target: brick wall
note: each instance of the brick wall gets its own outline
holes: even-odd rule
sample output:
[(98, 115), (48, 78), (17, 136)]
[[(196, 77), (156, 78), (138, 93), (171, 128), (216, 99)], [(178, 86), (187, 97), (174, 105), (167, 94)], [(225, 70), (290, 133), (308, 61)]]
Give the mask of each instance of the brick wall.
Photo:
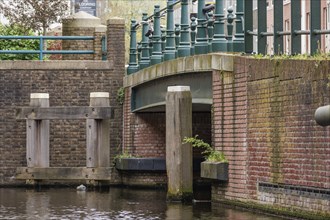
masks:
[[(318, 126), (314, 120), (314, 112), (320, 106), (329, 104), (329, 87), (327, 86), (330, 69), (329, 61), (280, 60), (253, 59), (237, 57), (234, 62), (234, 73), (214, 72), (214, 101), (213, 140), (217, 149), (224, 151), (229, 161), (229, 180), (227, 184), (221, 183), (213, 184), (213, 201), (229, 200), (254, 201), (261, 203), (321, 212), (330, 212), (328, 195), (330, 187), (330, 164), (329, 129)], [(265, 192), (261, 184), (271, 185)], [(312, 190), (312, 193), (303, 193)]]
[[(115, 117), (111, 123), (111, 148), (112, 158), (116, 148), (121, 144), (121, 134), (122, 114), (120, 114), (122, 107), (116, 100), (117, 92), (122, 83), (122, 77), (112, 70), (110, 63), (98, 61), (91, 61), (79, 69), (79, 63), (67, 61), (42, 63), (38, 61), (34, 62), (26, 61), (16, 61), (12, 62), (2, 62), (0, 65), (0, 85), (1, 89), (0, 112), (1, 117), (0, 130), (0, 184), (9, 183), (10, 177), (14, 176), (16, 167), (26, 166), (26, 160), (25, 156), (26, 148), (26, 128), (25, 121), (15, 121), (15, 108), (22, 106), (28, 106), (30, 101), (30, 93), (45, 92), (50, 94), (50, 106), (89, 106), (89, 92), (102, 91), (110, 93), (110, 104), (115, 108)], [(54, 121), (50, 122), (50, 166), (55, 167), (69, 167), (86, 166), (86, 160), (85, 121), (68, 120)], [(2, 66), (12, 63), (14, 68), (7, 68)], [(50, 68), (55, 64), (57, 69)]]
[[(94, 50), (94, 41), (92, 40), (62, 40), (62, 49), (65, 50)], [(63, 36), (94, 36), (95, 28), (96, 27), (66, 27), (64, 24), (63, 29)], [(62, 57), (63, 60), (94, 60), (94, 55), (92, 54), (63, 54)]]

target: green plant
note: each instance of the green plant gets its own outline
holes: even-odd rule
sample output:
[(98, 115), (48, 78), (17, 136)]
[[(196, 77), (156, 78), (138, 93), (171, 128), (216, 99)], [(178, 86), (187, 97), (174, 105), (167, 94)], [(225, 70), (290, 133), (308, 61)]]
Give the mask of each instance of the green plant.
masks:
[(186, 137), (183, 139), (183, 143), (188, 143), (192, 144), (193, 147), (200, 148), (204, 149), (205, 150), (201, 153), (203, 154), (206, 161), (211, 162), (228, 162), (228, 161), (225, 157), (224, 153), (219, 151), (217, 151), (207, 143), (203, 141), (204, 140), (198, 138), (198, 135), (194, 136), (196, 137)]
[[(8, 51), (17, 50), (39, 50), (39, 40), (0, 40), (0, 49), (3, 50), (10, 50)], [(0, 24), (0, 35), (7, 36), (18, 36), (27, 35), (32, 36), (34, 35), (32, 31), (26, 30), (18, 25), (4, 26)], [(36, 54), (0, 54), (0, 60), (38, 60), (40, 55)]]
[(121, 104), (123, 104), (125, 99), (125, 89), (126, 88), (123, 87), (119, 88), (117, 92), (117, 96), (116, 100)]

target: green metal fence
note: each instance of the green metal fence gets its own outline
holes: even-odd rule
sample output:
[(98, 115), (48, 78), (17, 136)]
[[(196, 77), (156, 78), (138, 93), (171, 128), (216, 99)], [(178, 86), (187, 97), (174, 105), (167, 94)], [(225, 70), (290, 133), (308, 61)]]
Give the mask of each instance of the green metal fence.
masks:
[[(129, 65), (127, 70), (127, 74), (131, 74), (139, 70), (158, 63), (180, 57), (202, 54), (213, 52), (235, 52), (249, 54), (255, 53), (262, 54), (266, 54), (268, 47), (273, 47), (273, 54), (281, 54), (285, 53), (284, 44), (284, 37), (290, 38), (290, 46), (291, 50), (290, 54), (298, 54), (302, 52), (302, 43), (301, 36), (306, 34), (309, 39), (310, 45), (308, 53), (312, 55), (319, 52), (321, 41), (321, 35), (330, 34), (330, 30), (321, 29), (321, 2), (326, 0), (312, 0), (309, 4), (310, 9), (308, 22), (310, 25), (310, 30), (302, 30), (301, 8), (302, 4), (307, 4), (302, 0), (290, 0), (290, 31), (283, 31), (284, 23), (283, 9), (288, 2), (281, 0), (274, 0), (270, 1), (264, 0), (236, 0), (236, 7), (225, 6), (226, 0), (215, 0), (215, 3), (209, 4), (205, 4), (205, 0), (198, 0), (198, 7), (197, 14), (188, 14), (188, 0), (168, 0), (166, 8), (160, 9), (159, 6), (155, 6), (154, 14), (150, 16), (144, 13), (141, 21), (132, 20), (131, 31), (130, 54)], [(181, 4), (181, 19), (180, 24), (174, 24), (173, 7), (177, 4)], [(161, 34), (160, 18), (166, 13), (167, 18), (166, 27), (166, 36)], [(142, 40), (138, 44), (136, 41), (136, 32), (139, 26), (142, 26)], [(273, 12), (272, 20), (267, 22), (268, 12), (271, 8)], [(272, 23), (272, 31), (267, 31), (267, 24)], [(268, 45), (268, 38), (272, 38), (273, 45)], [(258, 42), (254, 43), (256, 37)], [(330, 0), (328, 6), (330, 9)]]

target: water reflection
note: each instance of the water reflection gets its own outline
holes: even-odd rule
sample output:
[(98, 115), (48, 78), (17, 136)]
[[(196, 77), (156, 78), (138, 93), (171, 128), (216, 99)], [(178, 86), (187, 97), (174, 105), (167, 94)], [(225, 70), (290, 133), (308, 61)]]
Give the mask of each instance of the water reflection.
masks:
[(87, 219), (166, 219), (171, 220), (208, 219), (241, 220), (275, 220), (280, 218), (269, 217), (231, 209), (218, 207), (214, 208), (208, 203), (200, 203), (192, 205), (185, 205), (178, 203), (166, 203), (166, 194), (164, 191), (144, 190), (137, 190), (118, 188), (112, 188), (106, 192), (99, 192), (89, 191), (85, 192), (77, 191), (73, 188), (71, 189), (54, 189), (38, 192), (32, 190), (14, 189), (0, 189), (0, 219)]

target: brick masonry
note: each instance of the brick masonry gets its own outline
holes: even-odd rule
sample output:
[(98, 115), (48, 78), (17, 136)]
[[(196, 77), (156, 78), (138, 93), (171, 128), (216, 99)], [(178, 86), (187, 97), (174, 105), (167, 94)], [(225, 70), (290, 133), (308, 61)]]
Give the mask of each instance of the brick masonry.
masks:
[[(330, 142), (329, 128), (318, 126), (314, 120), (314, 113), (317, 108), (330, 103), (328, 81), (330, 70), (329, 61), (297, 60), (278, 60), (256, 59), (244, 57), (234, 57), (233, 71), (213, 70), (213, 113), (194, 113), (194, 134), (198, 134), (217, 149), (224, 152), (229, 161), (229, 182), (214, 182), (212, 186), (212, 200), (216, 202), (225, 200), (232, 201), (255, 202), (259, 204), (277, 205), (281, 207), (292, 207), (309, 211), (330, 213), (328, 194), (317, 193), (321, 196), (314, 198), (312, 194), (303, 193), (307, 190), (313, 190), (317, 192), (328, 192), (330, 188)], [(130, 113), (130, 89), (126, 87), (126, 97), (124, 107), (124, 148), (127, 152), (144, 157), (162, 157), (165, 153), (165, 113)], [(260, 190), (259, 183), (273, 184), (275, 186), (265, 191)], [(279, 187), (292, 187), (297, 187), (290, 192), (278, 190)], [(280, 196), (282, 192), (289, 192), (283, 196)]]
[[(229, 160), (230, 167), (228, 184), (213, 184), (213, 201), (220, 201), (224, 199), (247, 201), (258, 201), (263, 204), (277, 205), (287, 207), (289, 206), (311, 211), (330, 212), (329, 199), (326, 194), (314, 199), (310, 195), (297, 193), (307, 188), (319, 191), (330, 189), (330, 167), (329, 128), (318, 126), (314, 120), (314, 113), (317, 108), (323, 105), (329, 104), (329, 87), (327, 86), (330, 67), (329, 61), (274, 60), (252, 59), (236, 57), (234, 63), (234, 73), (214, 72), (214, 118), (213, 122), (214, 130), (213, 138), (216, 148), (224, 151)], [(278, 191), (276, 187), (266, 192), (260, 191), (257, 184), (261, 182), (290, 186), (300, 187), (303, 189), (287, 194), (281, 195), (282, 191)]]
[[(30, 99), (30, 93), (49, 93), (50, 97), (50, 106), (89, 106), (89, 96), (90, 92), (110, 92), (110, 104), (114, 110), (114, 118), (110, 122), (110, 160), (113, 161), (113, 157), (119, 152), (122, 142), (122, 106), (117, 100), (117, 91), (123, 85), (124, 67), (124, 40), (121, 41), (115, 38), (111, 38), (113, 34), (120, 39), (124, 39), (124, 22), (119, 19), (115, 19), (114, 25), (110, 19), (108, 27), (113, 31), (109, 31), (108, 44), (108, 61), (49, 61), (45, 62), (35, 61), (0, 61), (0, 136), (0, 185), (13, 185), (21, 183), (13, 179), (17, 167), (26, 166), (26, 121), (16, 121), (15, 116), (15, 109), (21, 107), (29, 105)], [(82, 167), (86, 166), (86, 125), (84, 120), (65, 120), (55, 121), (50, 121), (50, 167)]]

